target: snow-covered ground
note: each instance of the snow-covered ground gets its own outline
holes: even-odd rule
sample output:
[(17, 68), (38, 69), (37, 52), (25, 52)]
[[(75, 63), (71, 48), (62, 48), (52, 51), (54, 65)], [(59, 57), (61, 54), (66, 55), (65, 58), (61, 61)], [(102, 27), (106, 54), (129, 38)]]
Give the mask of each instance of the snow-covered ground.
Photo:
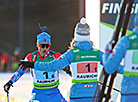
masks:
[[(29, 100), (31, 96), (31, 92), (33, 87), (33, 83), (32, 79), (33, 81), (31, 74), (29, 73), (25, 73), (17, 82), (13, 84), (13, 87), (11, 87), (10, 92), (10, 97), (19, 98), (19, 97), (22, 98), (27, 98)], [(68, 101), (69, 99), (69, 92), (71, 85), (71, 79), (65, 72), (61, 71), (60, 72), (60, 83), (59, 88), (61, 92), (65, 99), (66, 98)], [(4, 84), (9, 80), (13, 73), (0, 73), (0, 95), (5, 95), (6, 97), (6, 94), (3, 89)], [(118, 100), (115, 102), (120, 102), (119, 99), (120, 101), (120, 96), (119, 94)], [(0, 102), (2, 102), (1, 100)], [(6, 102), (5, 100), (4, 102)]]
[[(31, 92), (33, 87), (33, 83), (32, 79), (33, 81), (31, 74), (29, 73), (25, 73), (17, 82), (13, 84), (13, 87), (11, 87), (10, 92), (10, 97), (18, 97), (27, 98), (29, 101), (30, 96), (31, 98)], [(69, 76), (67, 75), (62, 71), (60, 71), (60, 83), (59, 88), (61, 91), (61, 92), (66, 99), (68, 100), (69, 88), (70, 90), (71, 84), (71, 80)], [(6, 81), (7, 83), (13, 73), (0, 73), (0, 96), (1, 94), (6, 96), (6, 94), (3, 89), (4, 83), (5, 85)]]

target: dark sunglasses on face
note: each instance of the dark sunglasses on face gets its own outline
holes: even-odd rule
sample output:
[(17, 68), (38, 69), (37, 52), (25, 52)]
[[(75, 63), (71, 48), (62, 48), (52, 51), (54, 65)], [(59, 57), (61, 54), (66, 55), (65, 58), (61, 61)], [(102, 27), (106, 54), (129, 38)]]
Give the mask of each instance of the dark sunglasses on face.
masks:
[(42, 48), (46, 48), (44, 47), (49, 48), (50, 46), (50, 44), (40, 44), (38, 45)]

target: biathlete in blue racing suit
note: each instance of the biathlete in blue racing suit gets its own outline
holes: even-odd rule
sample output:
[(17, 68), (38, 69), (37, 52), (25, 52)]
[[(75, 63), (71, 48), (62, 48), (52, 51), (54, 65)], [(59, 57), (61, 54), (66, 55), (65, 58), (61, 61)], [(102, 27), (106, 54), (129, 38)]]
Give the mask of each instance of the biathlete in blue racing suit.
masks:
[[(41, 71), (33, 69), (32, 68), (33, 78), (33, 85), (34, 87), (32, 91), (32, 97), (29, 102), (67, 102), (63, 97), (60, 92), (58, 88), (59, 82), (59, 72), (57, 71), (48, 71), (50, 72)], [(48, 33), (44, 32), (43, 32), (38, 35), (37, 36), (37, 46), (38, 50), (28, 54), (25, 58), (25, 61), (40, 62), (47, 62), (51, 61), (60, 56), (60, 53), (49, 50), (51, 43), (50, 39), (50, 35)], [(14, 83), (19, 80), (22, 75), (29, 69), (27, 68), (25, 68), (21, 65), (18, 70), (14, 73), (9, 81), (9, 82), (4, 85), (4, 89), (7, 93), (8, 92), (13, 83)], [(29, 65), (28, 67), (30, 67)]]
[(123, 77), (121, 89), (121, 102), (138, 102), (138, 14), (135, 18), (135, 28), (133, 29), (133, 33), (129, 35), (125, 36), (122, 37), (117, 43), (114, 49), (112, 55), (111, 52), (108, 46), (109, 44), (107, 46), (104, 57), (105, 57), (104, 63), (105, 62), (104, 66), (105, 70), (108, 74), (114, 73), (117, 69), (122, 59), (124, 58), (124, 68), (122, 69)]

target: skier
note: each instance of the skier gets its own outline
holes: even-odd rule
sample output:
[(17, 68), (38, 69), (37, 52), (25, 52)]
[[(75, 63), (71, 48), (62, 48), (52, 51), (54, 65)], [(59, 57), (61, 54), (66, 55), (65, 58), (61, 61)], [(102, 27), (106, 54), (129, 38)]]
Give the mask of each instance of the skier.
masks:
[(122, 69), (123, 77), (121, 89), (121, 102), (137, 102), (138, 100), (138, 86), (137, 88), (138, 80), (138, 15), (136, 15), (135, 20), (135, 28), (133, 30), (132, 34), (124, 36), (118, 41), (113, 50), (113, 52), (111, 52), (111, 48), (112, 44), (110, 43), (107, 44), (104, 57), (104, 65), (105, 71), (109, 74), (111, 74), (115, 72), (118, 68), (119, 64), (120, 64), (122, 59), (124, 58), (125, 63), (124, 64), (124, 68)]
[[(53, 71), (48, 72), (35, 70), (36, 69), (32, 69), (33, 83), (34, 89), (33, 87), (32, 94), (33, 95), (29, 102), (67, 102), (63, 97), (60, 92), (58, 88), (59, 82), (59, 72), (57, 71), (53, 72)], [(44, 33), (44, 29), (42, 26), (42, 33), (38, 34), (37, 37), (37, 46), (38, 50), (34, 52), (28, 54), (25, 58), (26, 61), (31, 61), (36, 62), (34, 61), (43, 62), (47, 62), (51, 61), (60, 56), (60, 53), (49, 50), (51, 45), (51, 36), (45, 31)], [(9, 81), (4, 85), (4, 89), (7, 93), (14, 82), (15, 83), (28, 69), (29, 68), (25, 68), (21, 65), (18, 70), (14, 73)]]
[(94, 93), (96, 89), (96, 87), (98, 83), (98, 73), (99, 65), (102, 64), (102, 58), (103, 52), (94, 48), (93, 45), (93, 44), (90, 40), (90, 30), (89, 26), (86, 22), (86, 18), (82, 18), (78, 24), (76, 25), (74, 35), (74, 39), (72, 40), (70, 49), (57, 59), (54, 60), (49, 63), (45, 63), (35, 62), (36, 63), (32, 62), (26, 61), (28, 62), (22, 61), (19, 63), (25, 67), (30, 66), (35, 68), (35, 70), (43, 70), (47, 72), (60, 70), (62, 68), (68, 65), (72, 66), (71, 67), (72, 75), (72, 86), (70, 92), (70, 102), (91, 102), (94, 96)]

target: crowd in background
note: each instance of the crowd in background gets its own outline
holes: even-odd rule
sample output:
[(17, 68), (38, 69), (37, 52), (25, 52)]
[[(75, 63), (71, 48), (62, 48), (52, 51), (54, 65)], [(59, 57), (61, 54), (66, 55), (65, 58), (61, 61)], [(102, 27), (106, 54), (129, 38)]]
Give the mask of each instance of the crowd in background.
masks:
[(0, 49), (0, 72), (5, 72), (6, 71), (13, 72), (17, 70), (18, 69), (18, 65), (20, 58), (20, 53), (18, 52), (20, 52), (18, 48), (15, 48), (11, 56), (9, 53), (8, 55), (7, 51), (6, 51), (2, 49)]

